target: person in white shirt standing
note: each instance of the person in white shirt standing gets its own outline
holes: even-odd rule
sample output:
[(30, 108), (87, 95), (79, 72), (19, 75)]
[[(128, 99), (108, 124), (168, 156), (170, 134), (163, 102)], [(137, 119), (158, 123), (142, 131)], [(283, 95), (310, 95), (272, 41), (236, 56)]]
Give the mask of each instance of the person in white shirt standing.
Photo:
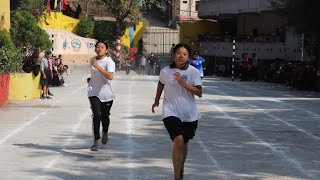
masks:
[(93, 145), (91, 147), (91, 151), (98, 151), (98, 146), (100, 138), (100, 120), (103, 128), (102, 131), (102, 136), (101, 140), (102, 144), (106, 144), (108, 140), (108, 133), (110, 121), (109, 117), (114, 98), (115, 98), (112, 89), (111, 85), (111, 81), (115, 72), (115, 63), (111, 58), (107, 56), (108, 47), (106, 43), (98, 41), (95, 46), (95, 51), (97, 56), (90, 59), (91, 73), (91, 77), (87, 79), (88, 85), (88, 95), (91, 106), (92, 111), (93, 125), (94, 141)]
[(193, 138), (195, 134), (200, 116), (196, 106), (194, 94), (200, 97), (202, 96), (202, 83), (199, 71), (188, 63), (191, 52), (191, 48), (187, 44), (179, 43), (173, 49), (172, 56), (174, 61), (171, 65), (164, 68), (160, 71), (159, 81), (154, 104), (152, 106), (152, 112), (155, 113), (154, 108), (159, 106), (159, 102), (162, 92), (164, 92), (163, 109), (162, 113), (163, 121), (173, 143), (173, 149), (172, 156), (174, 172), (174, 179), (183, 179), (184, 165), (187, 156), (189, 140)]

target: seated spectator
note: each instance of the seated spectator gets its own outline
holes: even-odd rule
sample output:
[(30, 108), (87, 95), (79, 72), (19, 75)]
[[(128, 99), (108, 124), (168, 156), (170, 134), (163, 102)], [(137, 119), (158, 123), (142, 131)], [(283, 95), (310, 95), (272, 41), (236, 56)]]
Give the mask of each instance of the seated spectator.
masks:
[(53, 71), (53, 80), (52, 84), (53, 83), (52, 85), (56, 87), (56, 86), (60, 86), (61, 84), (60, 80), (59, 79), (58, 64), (58, 58), (55, 58), (53, 62), (53, 68), (52, 73)]

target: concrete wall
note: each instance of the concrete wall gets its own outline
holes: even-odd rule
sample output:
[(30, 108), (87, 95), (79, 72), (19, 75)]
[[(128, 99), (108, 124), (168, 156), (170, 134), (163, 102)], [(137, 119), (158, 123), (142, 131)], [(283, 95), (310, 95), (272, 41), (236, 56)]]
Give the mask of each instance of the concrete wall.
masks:
[(40, 72), (38, 76), (34, 76), (34, 74), (32, 73), (28, 73), (18, 74), (19, 73), (10, 75), (9, 89), (9, 93), (8, 100), (21, 101), (31, 100), (35, 98), (40, 98), (41, 91), (40, 78)]
[[(260, 59), (268, 60), (272, 60), (278, 58), (284, 59), (287, 60), (292, 60), (299, 61), (301, 58), (301, 51), (299, 51), (299, 49), (294, 50), (288, 49), (287, 48), (285, 43), (278, 42), (276, 43), (264, 43), (236, 42), (236, 47), (235, 56), (236, 58), (240, 58), (242, 53), (248, 53), (251, 55), (252, 53), (256, 53), (257, 57)], [(208, 56), (227, 57), (232, 57), (232, 46), (233, 46), (232, 42), (201, 42), (200, 45), (200, 53)], [(308, 57), (304, 58), (308, 60)]]
[[(4, 27), (2, 27), (8, 31), (9, 31), (10, 27), (10, 0), (1, 0), (0, 11), (0, 19), (3, 15), (4, 19), (4, 25), (3, 23)], [(0, 21), (1, 23), (1, 19)]]
[(57, 55), (61, 54), (63, 57), (63, 63), (69, 65), (82, 65), (87, 64), (86, 62), (90, 59), (88, 58), (95, 56), (95, 48), (94, 46), (96, 42), (96, 39), (84, 38), (76, 35), (67, 31), (52, 29), (45, 29), (53, 43), (53, 51), (52, 49), (53, 55), (59, 56)]
[(0, 107), (6, 103), (8, 99), (8, 95), (9, 87), (10, 76), (8, 75), (0, 75)]

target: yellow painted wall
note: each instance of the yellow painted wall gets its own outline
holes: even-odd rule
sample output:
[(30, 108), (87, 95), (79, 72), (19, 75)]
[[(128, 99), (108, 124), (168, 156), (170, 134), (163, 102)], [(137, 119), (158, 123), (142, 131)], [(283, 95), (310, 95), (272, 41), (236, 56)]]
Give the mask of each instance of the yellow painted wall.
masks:
[[(51, 12), (50, 16), (47, 15), (47, 18), (42, 18), (39, 24), (39, 26), (43, 28), (44, 29), (51, 29), (62, 30), (71, 32), (75, 33), (77, 29), (77, 25), (79, 22), (79, 20), (68, 16), (63, 15), (61, 12)], [(143, 34), (143, 22), (139, 22), (134, 33), (134, 47), (138, 47), (138, 41), (142, 38)], [(126, 28), (125, 33), (121, 38), (121, 43), (125, 46), (130, 47), (130, 45), (129, 28)]]
[(0, 9), (0, 19), (3, 15), (4, 17), (4, 27), (8, 32), (10, 28), (10, 0), (1, 0)]
[(192, 50), (192, 51), (197, 50), (198, 50), (198, 44), (197, 42), (199, 33), (200, 34), (204, 34), (210, 32), (210, 33), (215, 32), (217, 32), (217, 24), (218, 23), (209, 21), (203, 20), (201, 21), (189, 21), (181, 22), (180, 31), (180, 42), (186, 43), (187, 44), (191, 46)]
[(63, 15), (61, 12), (51, 12), (50, 15), (51, 13), (50, 17), (48, 14), (46, 18), (43, 17), (41, 20), (39, 24), (39, 26), (45, 29), (48, 28), (52, 29), (61, 30), (67, 31), (75, 33), (77, 29), (77, 24), (79, 23), (79, 19), (77, 19), (67, 16)]
[(32, 73), (24, 73), (18, 74), (19, 73), (10, 75), (9, 92), (8, 100), (21, 101), (31, 100), (35, 98), (39, 98), (40, 96), (41, 91), (40, 78), (40, 72), (38, 76), (34, 76), (34, 74)]
[[(143, 37), (143, 22), (139, 22), (138, 26), (137, 24), (136, 27), (136, 28), (134, 32), (134, 47), (137, 48), (138, 48), (138, 44), (139, 40)], [(129, 28), (126, 28), (124, 35), (121, 37), (121, 41), (122, 45), (127, 46), (125, 47), (130, 47), (130, 43)]]

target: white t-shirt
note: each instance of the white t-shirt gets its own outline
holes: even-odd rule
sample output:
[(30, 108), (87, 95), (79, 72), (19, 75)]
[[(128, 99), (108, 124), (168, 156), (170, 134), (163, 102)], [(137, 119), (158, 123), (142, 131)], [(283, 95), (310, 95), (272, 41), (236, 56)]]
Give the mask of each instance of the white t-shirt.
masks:
[[(90, 59), (91, 73), (91, 77), (90, 81), (88, 85), (88, 97), (97, 96), (100, 100), (102, 102), (106, 102), (111, 101), (115, 99), (112, 89), (111, 84), (111, 80), (110, 80), (103, 75), (100, 71), (93, 66), (92, 65), (92, 61), (97, 58), (95, 57), (94, 57)], [(109, 57), (106, 57), (100, 60), (97, 60), (98, 65), (101, 67), (106, 71), (114, 73), (115, 71), (115, 64), (113, 60)]]
[(162, 114), (163, 118), (167, 117), (172, 116), (178, 117), (181, 121), (186, 122), (190, 122), (198, 120), (200, 116), (196, 106), (195, 99), (194, 95), (183, 87), (174, 79), (173, 75), (175, 72), (179, 72), (184, 80), (184, 81), (193, 86), (202, 86), (202, 82), (201, 80), (199, 71), (194, 67), (189, 65), (189, 67), (185, 70), (174, 68), (166, 67), (161, 70), (159, 78), (161, 83), (164, 84), (164, 91), (163, 110)]

